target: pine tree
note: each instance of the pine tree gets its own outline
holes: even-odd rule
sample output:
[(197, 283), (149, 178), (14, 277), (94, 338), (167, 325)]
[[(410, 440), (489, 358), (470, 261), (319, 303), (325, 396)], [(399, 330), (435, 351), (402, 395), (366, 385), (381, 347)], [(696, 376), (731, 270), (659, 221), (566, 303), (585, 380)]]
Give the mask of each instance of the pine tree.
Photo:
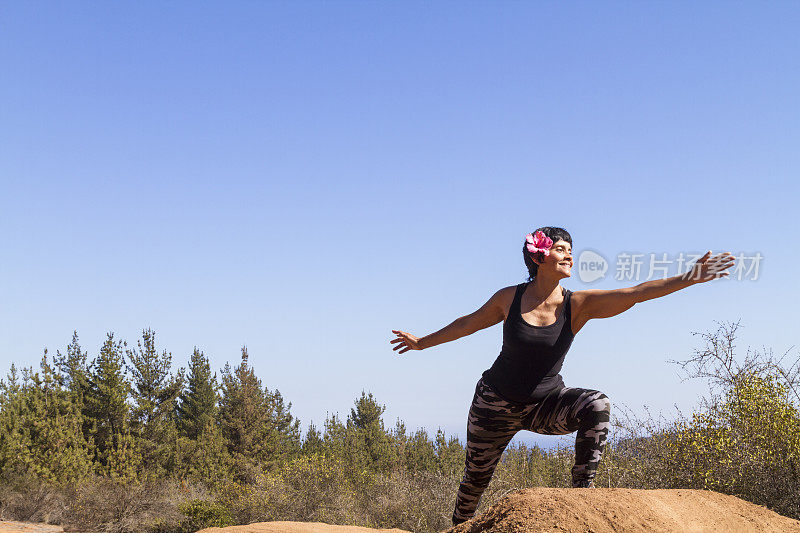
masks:
[(436, 459), (437, 468), (440, 473), (446, 474), (457, 475), (462, 473), (464, 468), (465, 449), (460, 442), (457, 436), (452, 436), (448, 439), (446, 439), (444, 431), (438, 427), (435, 441)]
[(429, 438), (427, 431), (423, 428), (419, 428), (414, 434), (410, 436), (404, 455), (405, 468), (412, 472), (423, 471), (434, 471), (437, 464), (436, 459), (436, 451), (434, 445)]
[[(86, 409), (86, 398), (89, 388), (89, 374), (87, 362), (87, 352), (83, 352), (79, 343), (77, 331), (74, 330), (72, 340), (66, 350), (66, 354), (62, 354), (57, 349), (57, 354), (54, 360), (54, 364), (58, 370), (58, 382), (67, 389), (78, 409), (83, 413)], [(82, 432), (88, 444), (92, 441), (90, 422), (87, 418), (82, 417)]]
[(212, 377), (209, 359), (195, 347), (190, 360), (188, 377), (186, 389), (181, 393), (177, 410), (177, 421), (180, 434), (196, 441), (205, 428), (215, 421), (217, 410), (217, 393), (218, 387), (215, 374)]
[(73, 395), (77, 404), (82, 408), (84, 404), (84, 398), (88, 385), (87, 353), (82, 351), (79, 343), (77, 331), (74, 330), (72, 340), (67, 347), (66, 354), (62, 354), (58, 351), (53, 363), (59, 371), (58, 376), (59, 382), (69, 390)]
[(0, 472), (5, 480), (22, 477), (26, 475), (31, 441), (29, 431), (25, 424), (26, 409), (23, 391), (24, 382), (20, 383), (20, 376), (16, 366), (12, 363), (9, 374), (5, 380), (0, 381)]
[(346, 424), (347, 430), (347, 449), (351, 455), (350, 460), (355, 464), (360, 464), (369, 469), (375, 471), (385, 472), (391, 470), (392, 466), (398, 462), (398, 450), (393, 445), (393, 440), (390, 434), (386, 431), (381, 416), (385, 410), (385, 406), (379, 404), (371, 393), (366, 393), (362, 391), (361, 396), (355, 403), (355, 408), (351, 408)]
[(331, 414), (326, 412), (326, 418), (324, 424), (323, 442), (327, 451), (333, 455), (343, 457), (345, 449), (347, 432), (347, 428), (344, 423), (340, 420), (337, 413)]
[(209, 360), (196, 346), (190, 360), (187, 386), (180, 395), (176, 413), (176, 421), (180, 435), (179, 440), (181, 448), (181, 475), (212, 486), (232, 475), (233, 463), (218, 423), (218, 388), (216, 375), (212, 375)]
[(299, 454), (301, 450), (301, 438), (300, 421), (292, 416), (290, 412), (292, 402), (286, 403), (278, 389), (271, 391), (265, 387), (265, 394), (268, 399), (269, 409), (269, 423), (270, 433), (274, 436), (275, 446), (272, 452), (276, 457), (276, 459), (284, 459)]
[(394, 448), (397, 455), (397, 463), (392, 468), (393, 470), (402, 471), (406, 468), (405, 459), (408, 453), (409, 447), (409, 436), (406, 432), (406, 426), (404, 422), (397, 418), (395, 426), (390, 433), (390, 438), (392, 442), (392, 447)]
[(221, 429), (230, 453), (240, 467), (239, 477), (249, 477), (248, 470), (272, 466), (285, 455), (299, 450), (299, 421), (295, 421), (289, 412), (290, 405), (286, 406), (279, 392), (273, 393), (263, 388), (253, 369), (248, 363), (249, 358), (246, 347), (242, 347), (242, 362), (233, 371), (227, 363), (222, 372), (222, 394), (219, 413)]
[(228, 451), (225, 440), (222, 436), (215, 420), (208, 420), (206, 427), (200, 429), (196, 440), (180, 435), (178, 440), (180, 457), (178, 463), (178, 469), (177, 473), (179, 477), (188, 477), (212, 487), (223, 481), (227, 480), (234, 474), (234, 467), (233, 460)]
[(308, 455), (316, 453), (322, 453), (324, 450), (324, 443), (322, 435), (316, 427), (313, 422), (310, 422), (308, 430), (303, 440), (302, 449), (303, 454)]
[(91, 472), (92, 466), (88, 445), (83, 436), (81, 413), (68, 390), (62, 387), (55, 371), (48, 362), (46, 349), (40, 364), (41, 374), (30, 368), (23, 369), (23, 381), (21, 387), (17, 381), (14, 365), (8, 384), (2, 384), (3, 393), (0, 408), (0, 463), (4, 476), (42, 480), (52, 483), (72, 483), (84, 478)]
[(135, 479), (141, 465), (141, 455), (136, 448), (129, 424), (130, 410), (128, 402), (131, 386), (124, 371), (125, 363), (123, 351), (126, 343), (114, 339), (114, 334), (109, 332), (99, 354), (93, 361), (89, 369), (89, 386), (86, 397), (85, 415), (90, 421), (91, 431), (96, 448), (95, 460), (98, 473), (117, 479)]
[(351, 408), (348, 419), (356, 428), (365, 429), (372, 427), (383, 427), (383, 423), (381, 417), (385, 410), (385, 406), (378, 404), (371, 392), (367, 395), (362, 389), (361, 397), (355, 401), (355, 408)]
[(404, 422), (398, 418), (396, 421), (395, 427), (392, 433), (393, 438), (400, 443), (406, 442), (407, 438), (406, 430), (406, 426)]
[(222, 396), (220, 400), (220, 420), (223, 433), (227, 440), (229, 449), (233, 456), (253, 457), (259, 455), (263, 444), (264, 431), (266, 427), (267, 401), (263, 394), (260, 381), (255, 375), (253, 369), (248, 366), (249, 358), (246, 347), (242, 347), (241, 363), (232, 372), (228, 362), (222, 370)]
[(41, 376), (34, 373), (29, 394), (29, 413), (34, 427), (31, 451), (33, 471), (38, 478), (57, 483), (73, 483), (85, 477), (92, 471), (90, 448), (84, 437), (82, 414), (73, 394), (61, 386), (54, 368), (48, 363), (46, 349), (40, 364)]
[(159, 354), (155, 344), (155, 332), (151, 329), (145, 329), (142, 334), (142, 339), (137, 341), (138, 349), (127, 350), (129, 369), (133, 379), (132, 397), (134, 405), (131, 415), (131, 430), (136, 437), (143, 457), (144, 467), (150, 476), (161, 477), (175, 469), (176, 454), (177, 430), (175, 426), (174, 415), (177, 399), (183, 387), (184, 376), (182, 368), (174, 377), (171, 371), (172, 356), (166, 350)]

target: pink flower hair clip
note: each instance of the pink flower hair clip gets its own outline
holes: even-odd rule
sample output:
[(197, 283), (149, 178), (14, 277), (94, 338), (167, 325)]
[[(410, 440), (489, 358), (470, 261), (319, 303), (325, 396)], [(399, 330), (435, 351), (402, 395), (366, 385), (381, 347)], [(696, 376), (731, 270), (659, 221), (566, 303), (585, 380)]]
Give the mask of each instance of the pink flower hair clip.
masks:
[(549, 256), (550, 250), (554, 242), (541, 231), (537, 231), (534, 235), (530, 233), (526, 235), (526, 245), (527, 249), (531, 254), (542, 253), (544, 257)]

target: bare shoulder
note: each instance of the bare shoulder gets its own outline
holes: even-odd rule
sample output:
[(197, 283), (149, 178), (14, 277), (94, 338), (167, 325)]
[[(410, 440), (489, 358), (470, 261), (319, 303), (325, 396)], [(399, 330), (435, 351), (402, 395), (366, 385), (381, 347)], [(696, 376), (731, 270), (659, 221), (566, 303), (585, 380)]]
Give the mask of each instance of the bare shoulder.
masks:
[[(588, 289), (590, 290), (577, 291), (573, 291), (571, 296), (569, 297), (570, 301), (570, 307), (572, 310), (572, 314), (573, 318), (578, 317), (582, 317), (588, 305), (591, 305), (593, 298), (609, 291), (594, 289)], [(584, 321), (579, 319), (579, 323)]]
[[(510, 303), (513, 299), (513, 287), (505, 287), (495, 292), (479, 309), (472, 313), (463, 317), (467, 324), (466, 328), (471, 332), (477, 331), (491, 326), (505, 320)], [(509, 289), (511, 290), (509, 297)]]
[(587, 302), (590, 303), (595, 298), (611, 292), (612, 291), (593, 289), (591, 290), (581, 290), (572, 292), (570, 298), (570, 303), (573, 316), (581, 313), (585, 309)]
[(591, 291), (585, 290), (578, 291), (571, 291), (570, 302), (574, 313), (575, 308), (581, 306), (585, 302)]
[(504, 321), (507, 317), (518, 285), (513, 285), (499, 289), (492, 298), (496, 300), (498, 305), (502, 308)]

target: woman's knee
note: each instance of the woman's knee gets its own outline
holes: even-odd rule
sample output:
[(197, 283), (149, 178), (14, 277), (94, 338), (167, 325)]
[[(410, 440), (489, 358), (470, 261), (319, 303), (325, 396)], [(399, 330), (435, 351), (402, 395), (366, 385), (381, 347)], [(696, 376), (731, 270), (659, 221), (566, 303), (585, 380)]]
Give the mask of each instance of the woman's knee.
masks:
[(595, 411), (601, 411), (605, 412), (610, 413), (611, 407), (611, 401), (604, 393), (600, 392), (598, 397), (593, 401)]
[(610, 399), (603, 393), (597, 390), (591, 397), (589, 401), (584, 404), (581, 410), (581, 418), (606, 418), (610, 416), (611, 404)]

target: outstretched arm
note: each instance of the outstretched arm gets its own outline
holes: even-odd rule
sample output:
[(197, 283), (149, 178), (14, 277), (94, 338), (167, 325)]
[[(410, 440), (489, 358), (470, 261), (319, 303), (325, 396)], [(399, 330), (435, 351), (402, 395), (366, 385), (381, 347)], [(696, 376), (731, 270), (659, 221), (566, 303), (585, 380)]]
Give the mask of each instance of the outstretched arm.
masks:
[(481, 308), (470, 314), (460, 317), (440, 330), (421, 338), (417, 338), (409, 333), (397, 330), (391, 330), (398, 336), (389, 343), (397, 343), (393, 350), (401, 354), (409, 350), (420, 350), (455, 340), (496, 324), (504, 319), (503, 303), (504, 293), (508, 288), (497, 291)]
[(591, 319), (613, 317), (631, 308), (637, 303), (660, 297), (695, 284), (706, 282), (721, 277), (725, 277), (730, 273), (724, 271), (732, 266), (735, 258), (728, 252), (710, 258), (710, 250), (696, 262), (686, 273), (665, 279), (645, 282), (635, 286), (614, 290), (598, 290), (576, 291), (573, 295), (573, 308), (578, 318), (578, 328)]

